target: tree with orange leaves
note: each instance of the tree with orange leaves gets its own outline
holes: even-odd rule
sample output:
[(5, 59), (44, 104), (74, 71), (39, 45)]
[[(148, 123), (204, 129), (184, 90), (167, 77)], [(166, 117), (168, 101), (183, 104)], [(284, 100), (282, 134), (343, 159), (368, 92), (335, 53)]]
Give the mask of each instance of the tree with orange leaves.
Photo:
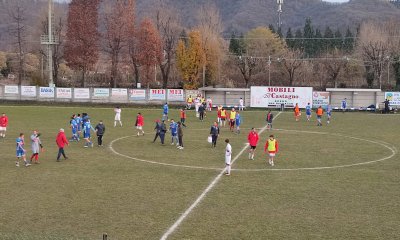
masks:
[(187, 46), (184, 40), (179, 40), (176, 53), (177, 61), (177, 67), (183, 79), (183, 83), (184, 89), (197, 89), (200, 84), (199, 78), (206, 60), (203, 46), (201, 36), (199, 31), (190, 31), (188, 38)]
[(97, 28), (98, 26), (98, 12), (100, 0), (72, 0), (69, 5), (69, 9), (67, 23), (67, 28), (65, 50), (65, 57), (67, 64), (71, 69), (82, 71), (82, 86), (85, 87), (85, 75), (97, 62), (99, 58), (99, 41), (100, 35)]
[(139, 29), (137, 33), (138, 45), (138, 60), (140, 64), (144, 69), (145, 75), (144, 81), (142, 83), (146, 85), (150, 84), (155, 70), (154, 69), (157, 64), (161, 61), (162, 55), (161, 39), (159, 33), (150, 19), (146, 18), (141, 23)]

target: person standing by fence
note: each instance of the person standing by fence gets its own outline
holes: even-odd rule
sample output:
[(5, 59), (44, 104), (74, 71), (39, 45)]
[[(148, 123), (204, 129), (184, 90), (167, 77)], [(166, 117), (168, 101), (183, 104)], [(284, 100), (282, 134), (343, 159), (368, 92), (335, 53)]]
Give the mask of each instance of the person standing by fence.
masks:
[(97, 125), (96, 124), (95, 130), (97, 137), (98, 143), (98, 147), (104, 146), (103, 145), (103, 136), (105, 132), (106, 128), (105, 129), (105, 125), (104, 125), (102, 120), (101, 119)]
[(229, 142), (229, 139), (225, 139), (225, 143), (227, 144), (225, 150), (225, 159), (226, 171), (225, 175), (229, 176), (231, 172), (231, 160), (232, 152), (232, 148)]
[(253, 127), (248, 135), (248, 142), (250, 147), (249, 154), (249, 158), (250, 160), (254, 160), (255, 150), (259, 140), (259, 136), (254, 127)]
[(1, 138), (5, 138), (6, 134), (6, 132), (8, 124), (8, 118), (5, 113), (2, 113), (2, 116), (0, 118), (0, 136)]
[(31, 140), (31, 145), (32, 155), (30, 159), (31, 163), (33, 160), (35, 164), (41, 163), (39, 161), (39, 156), (40, 150), (41, 150), (43, 146), (42, 147), (41, 141), (39, 137), (40, 137), (40, 133), (39, 133), (35, 130), (34, 129), (33, 133), (30, 138)]
[(19, 163), (20, 158), (22, 158), (24, 162), (26, 167), (30, 166), (31, 164), (27, 162), (26, 157), (26, 151), (24, 147), (24, 134), (22, 133), (21, 132), (19, 136), (16, 140), (16, 155), (17, 159), (16, 163), (16, 167), (18, 167), (20, 166)]
[(177, 148), (181, 150), (185, 149), (184, 148), (183, 143), (183, 131), (181, 122), (178, 122), (178, 127), (177, 131), (178, 137), (179, 146)]
[(271, 111), (270, 109), (267, 114), (266, 120), (267, 124), (267, 130), (272, 130), (272, 126), (273, 118), (274, 117), (272, 112)]
[(144, 123), (144, 119), (141, 113), (139, 112), (137, 115), (136, 121), (135, 124), (136, 128), (138, 132), (137, 131), (137, 136), (140, 136), (140, 131), (144, 137), (144, 133), (145, 134), (143, 129)]
[(61, 128), (56, 138), (56, 143), (59, 149), (58, 152), (57, 158), (57, 162), (60, 162), (60, 158), (62, 154), (64, 158), (66, 161), (68, 158), (65, 153), (64, 149), (65, 145), (69, 146), (69, 143), (65, 135), (64, 130), (65, 129)]
[(214, 125), (211, 127), (210, 134), (212, 138), (212, 147), (216, 147), (217, 140), (220, 132), (220, 129), (217, 122), (214, 122)]
[(120, 107), (118, 106), (114, 109), (115, 115), (114, 126), (115, 128), (118, 121), (120, 125), (122, 127), (121, 115), (121, 111), (122, 111)]

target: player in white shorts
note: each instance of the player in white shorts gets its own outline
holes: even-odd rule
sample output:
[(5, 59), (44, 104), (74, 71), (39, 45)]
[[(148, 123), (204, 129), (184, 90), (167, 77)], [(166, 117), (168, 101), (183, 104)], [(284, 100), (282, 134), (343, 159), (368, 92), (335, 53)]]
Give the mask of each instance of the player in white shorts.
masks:
[(229, 143), (229, 139), (225, 139), (226, 144), (227, 143), (225, 151), (225, 157), (226, 171), (225, 175), (228, 175), (229, 177), (231, 170), (231, 163), (232, 149), (231, 145)]
[(122, 128), (121, 115), (121, 108), (119, 107), (117, 107), (114, 109), (115, 115), (114, 127), (116, 127), (117, 122), (119, 122), (119, 123)]

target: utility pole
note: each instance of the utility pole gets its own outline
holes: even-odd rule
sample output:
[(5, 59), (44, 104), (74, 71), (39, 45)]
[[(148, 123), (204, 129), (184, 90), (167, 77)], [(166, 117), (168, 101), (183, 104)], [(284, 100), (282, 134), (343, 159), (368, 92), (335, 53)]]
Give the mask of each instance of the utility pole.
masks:
[(283, 0), (277, 0), (278, 8), (277, 13), (278, 11), (278, 28), (277, 30), (281, 29), (282, 22), (281, 20), (281, 16), (283, 12), (282, 9), (283, 4)]
[(41, 38), (41, 44), (46, 46), (47, 48), (47, 55), (48, 75), (48, 79), (49, 85), (50, 87), (54, 87), (53, 71), (53, 45), (59, 44), (59, 38), (54, 35), (53, 26), (53, 21), (54, 17), (53, 10), (53, 2), (52, 0), (48, 0), (48, 31), (47, 35), (42, 35)]

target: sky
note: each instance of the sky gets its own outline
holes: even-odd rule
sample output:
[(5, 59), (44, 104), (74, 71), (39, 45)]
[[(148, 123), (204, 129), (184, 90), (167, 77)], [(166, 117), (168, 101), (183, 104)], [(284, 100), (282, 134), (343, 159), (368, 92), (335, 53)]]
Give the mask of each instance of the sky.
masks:
[(340, 3), (347, 2), (350, 0), (322, 0), (324, 1), (329, 2), (333, 2)]

